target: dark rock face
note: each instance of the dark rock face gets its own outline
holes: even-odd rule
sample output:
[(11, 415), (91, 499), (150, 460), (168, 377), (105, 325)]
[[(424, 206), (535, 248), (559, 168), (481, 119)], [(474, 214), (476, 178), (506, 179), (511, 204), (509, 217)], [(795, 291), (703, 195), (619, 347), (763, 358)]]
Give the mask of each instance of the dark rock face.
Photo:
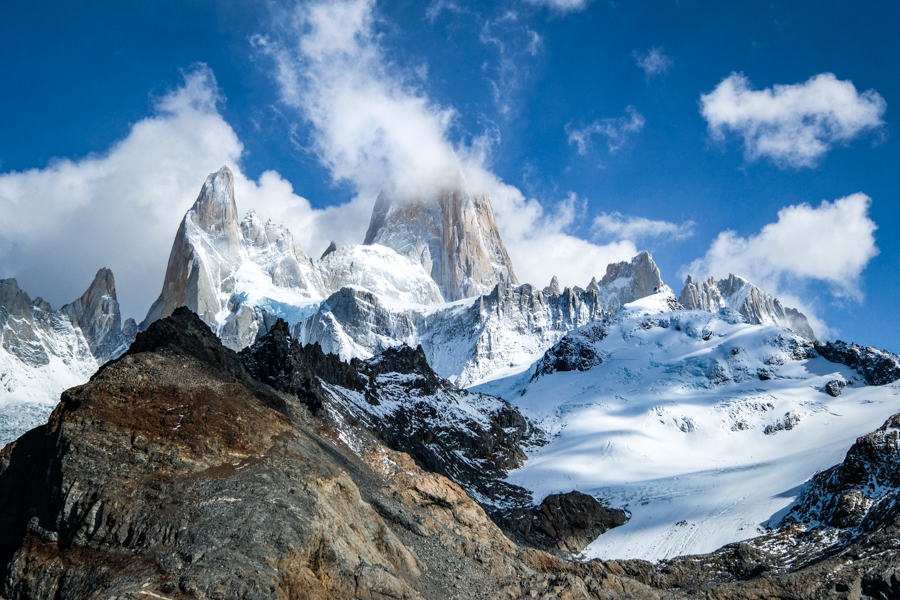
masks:
[(606, 332), (603, 323), (593, 323), (584, 327), (569, 333), (553, 346), (545, 352), (544, 356), (538, 361), (535, 372), (532, 379), (557, 372), (578, 371), (586, 371), (602, 363), (604, 357), (593, 345), (606, 337)]
[(889, 352), (871, 347), (861, 347), (854, 343), (849, 345), (839, 340), (835, 342), (817, 343), (814, 348), (818, 354), (830, 361), (848, 366), (854, 369), (863, 376), (868, 385), (885, 385), (900, 379), (900, 357)]
[(548, 548), (558, 548), (577, 555), (599, 536), (612, 528), (625, 524), (628, 519), (627, 513), (622, 510), (609, 508), (591, 496), (577, 491), (573, 491), (565, 494), (554, 494), (545, 498), (539, 506), (515, 511), (504, 521), (512, 532), (531, 545)]
[(848, 383), (847, 381), (841, 380), (831, 380), (826, 384), (825, 389), (826, 393), (833, 397), (839, 397)]
[(505, 401), (459, 389), (437, 375), (430, 367), (421, 346), (415, 349), (405, 346), (389, 349), (369, 360), (352, 359), (349, 363), (342, 362), (336, 355), (324, 353), (318, 344), (300, 345), (290, 337), (288, 325), (280, 319), (270, 332), (240, 354), (245, 367), (255, 378), (296, 397), (318, 415), (337, 419), (339, 427), (365, 428), (391, 449), (408, 453), (420, 467), (446, 476), (458, 483), (485, 505), (523, 502), (527, 495), (524, 490), (501, 481), (507, 470), (519, 466), (525, 457), (520, 445), (535, 435), (534, 427), (513, 407)]
[(319, 261), (320, 260), (324, 259), (325, 257), (334, 252), (338, 249), (334, 241), (331, 241), (329, 245), (320, 257)]
[(798, 503), (784, 519), (784, 523), (822, 524), (841, 529), (854, 529), (870, 532), (890, 522), (900, 508), (900, 414), (893, 416), (880, 428), (874, 432), (859, 438), (850, 449), (842, 463), (820, 473), (814, 477), (809, 488)]

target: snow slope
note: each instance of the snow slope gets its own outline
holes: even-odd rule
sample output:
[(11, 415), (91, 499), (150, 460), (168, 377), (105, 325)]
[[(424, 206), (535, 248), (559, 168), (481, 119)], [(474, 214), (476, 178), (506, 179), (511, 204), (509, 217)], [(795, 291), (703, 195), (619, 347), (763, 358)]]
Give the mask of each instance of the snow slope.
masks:
[[(508, 481), (532, 490), (536, 501), (551, 493), (576, 489), (630, 510), (629, 523), (604, 534), (585, 550), (585, 557), (660, 559), (677, 555), (709, 552), (724, 544), (752, 537), (773, 517), (780, 518), (812, 475), (839, 462), (857, 437), (870, 432), (900, 408), (900, 385), (868, 386), (856, 371), (817, 356), (811, 342), (778, 325), (747, 325), (739, 313), (726, 309), (717, 313), (681, 310), (670, 293), (659, 293), (631, 303), (609, 321), (593, 323), (567, 335), (567, 352), (559, 345), (527, 372), (472, 388), (508, 399), (553, 436), (549, 445), (533, 451), (524, 466), (510, 475)], [(834, 379), (850, 383), (837, 398), (826, 393), (825, 386)], [(568, 354), (569, 361), (553, 354)]]

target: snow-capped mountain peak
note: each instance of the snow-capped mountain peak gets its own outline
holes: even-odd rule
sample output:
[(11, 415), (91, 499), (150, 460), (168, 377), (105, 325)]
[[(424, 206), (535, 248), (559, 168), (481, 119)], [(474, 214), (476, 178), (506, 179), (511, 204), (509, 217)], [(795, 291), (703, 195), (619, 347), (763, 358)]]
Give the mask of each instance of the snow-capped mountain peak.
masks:
[(813, 341), (817, 339), (805, 315), (795, 309), (784, 307), (778, 299), (765, 292), (742, 277), (730, 273), (729, 278), (717, 281), (711, 276), (706, 282), (699, 279), (695, 281), (692, 275), (687, 276), (679, 301), (688, 310), (698, 309), (715, 312), (725, 309), (731, 310), (741, 314), (748, 324), (775, 324), (787, 327), (806, 338)]

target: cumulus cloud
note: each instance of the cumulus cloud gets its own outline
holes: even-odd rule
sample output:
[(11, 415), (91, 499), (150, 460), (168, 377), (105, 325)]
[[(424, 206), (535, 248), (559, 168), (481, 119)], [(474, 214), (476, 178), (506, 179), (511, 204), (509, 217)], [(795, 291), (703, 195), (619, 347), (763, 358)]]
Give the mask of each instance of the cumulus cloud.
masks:
[(636, 51), (633, 53), (637, 66), (643, 70), (648, 81), (652, 76), (665, 74), (674, 64), (674, 60), (664, 54), (664, 50), (662, 46), (656, 46), (651, 48), (645, 53), (639, 53)]
[(634, 244), (626, 239), (602, 247), (569, 234), (577, 224), (584, 208), (566, 199), (550, 211), (535, 199), (527, 199), (518, 189), (503, 182), (487, 168), (492, 140), (496, 140), (496, 130), (476, 137), (470, 146), (450, 142), (455, 109), (434, 103), (410, 75), (392, 64), (386, 56), (374, 27), (376, 20), (373, 0), (341, 0), (300, 5), (288, 20), (289, 27), (279, 33), (254, 39), (258, 48), (273, 59), (284, 103), (293, 108), (312, 126), (314, 150), (336, 181), (350, 181), (359, 193), (353, 204), (367, 209), (361, 214), (367, 223), (370, 208), (378, 192), (387, 185), (412, 197), (431, 192), (437, 187), (454, 183), (462, 172), (472, 193), (490, 193), (503, 240), (522, 281), (542, 282), (557, 274), (563, 283), (585, 285), (593, 274), (603, 273), (608, 262), (627, 259), (637, 253)]
[(700, 97), (701, 113), (708, 123), (710, 135), (717, 140), (723, 140), (728, 132), (743, 137), (746, 158), (752, 161), (766, 156), (780, 166), (798, 168), (815, 166), (835, 144), (846, 144), (865, 133), (882, 128), (886, 102), (874, 89), (859, 93), (851, 81), (840, 81), (831, 73), (819, 74), (802, 83), (790, 85), (776, 85), (769, 89), (754, 90), (748, 78), (740, 73), (732, 73), (711, 92)]
[(153, 115), (134, 124), (127, 137), (103, 153), (76, 160), (56, 159), (45, 168), (0, 174), (0, 212), (10, 218), (0, 219), (0, 277), (16, 277), (21, 287), (33, 297), (41, 295), (56, 308), (81, 296), (100, 267), (110, 267), (116, 276), (118, 296), (125, 315), (140, 320), (160, 291), (171, 245), (180, 220), (196, 198), (207, 174), (227, 163), (235, 173), (237, 207), (243, 212), (254, 206), (263, 217), (286, 223), (305, 248), (316, 247), (320, 253), (332, 236), (343, 244), (357, 239), (345, 239), (345, 223), (352, 230), (364, 230), (368, 219), (359, 217), (365, 209), (352, 205), (315, 211), (307, 200), (293, 193), (291, 185), (274, 172), (265, 172), (257, 183), (246, 178), (238, 167), (243, 147), (235, 132), (218, 113), (219, 94), (213, 72), (202, 64), (185, 75), (184, 85), (157, 100)]
[(806, 203), (787, 207), (779, 210), (777, 222), (766, 225), (758, 234), (743, 238), (731, 230), (720, 233), (703, 257), (693, 262), (685, 271), (704, 277), (708, 275), (723, 277), (733, 273), (744, 277), (771, 293), (790, 292), (794, 285), (817, 280), (829, 284), (835, 294), (859, 300), (863, 297), (859, 287), (861, 275), (867, 264), (879, 251), (875, 244), (874, 232), (878, 228), (868, 215), (871, 199), (861, 192), (831, 202), (823, 201), (817, 208)]
[(648, 219), (643, 217), (627, 216), (617, 212), (603, 213), (593, 219), (592, 229), (598, 237), (610, 239), (624, 239), (635, 240), (647, 238), (659, 238), (677, 240), (687, 239), (693, 235), (695, 223), (691, 221), (686, 221), (680, 224), (665, 221)]
[(621, 117), (600, 119), (583, 128), (574, 128), (570, 122), (565, 128), (570, 144), (576, 144), (580, 155), (586, 155), (592, 144), (592, 136), (597, 135), (605, 136), (609, 153), (614, 154), (624, 145), (631, 134), (639, 132), (645, 124), (645, 118), (638, 112), (634, 106), (627, 106), (625, 110), (626, 115)]

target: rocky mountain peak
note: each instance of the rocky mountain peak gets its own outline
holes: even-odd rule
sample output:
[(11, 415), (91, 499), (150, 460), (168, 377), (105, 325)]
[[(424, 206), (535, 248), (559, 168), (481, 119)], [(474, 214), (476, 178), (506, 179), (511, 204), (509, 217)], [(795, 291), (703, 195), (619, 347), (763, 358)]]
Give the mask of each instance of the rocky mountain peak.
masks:
[(222, 166), (218, 171), (209, 175), (206, 180), (196, 201), (191, 209), (192, 219), (197, 226), (209, 233), (215, 235), (221, 233), (231, 236), (237, 236), (239, 232), (237, 214), (234, 193), (234, 181), (232, 171), (226, 166)]
[(548, 296), (557, 295), (561, 293), (560, 283), (557, 276), (553, 276), (549, 285), (542, 290), (544, 294)]
[(332, 253), (336, 251), (337, 249), (336, 243), (332, 240), (329, 245), (320, 257), (319, 261), (323, 259), (327, 256)]
[(643, 251), (629, 261), (624, 261), (608, 264), (606, 274), (602, 277), (601, 282), (606, 287), (618, 281), (615, 287), (619, 287), (626, 282), (630, 282), (630, 293), (619, 297), (620, 301), (624, 304), (650, 295), (661, 289), (664, 285), (658, 268), (649, 252)]
[(120, 309), (117, 301), (115, 281), (112, 271), (102, 267), (97, 273), (90, 286), (79, 299), (62, 307), (61, 312), (67, 315), (72, 323), (80, 327), (90, 348), (91, 352), (101, 364), (121, 354), (127, 347), (127, 341), (123, 333)]
[(776, 324), (788, 327), (793, 331), (810, 340), (817, 339), (806, 317), (799, 310), (784, 307), (780, 301), (743, 278), (730, 273), (728, 278), (717, 281), (711, 275), (705, 282), (700, 279), (694, 280), (693, 275), (688, 275), (681, 293), (679, 301), (687, 310), (703, 310), (714, 312), (728, 308), (741, 314), (746, 322), (752, 324)]
[(486, 294), (498, 283), (518, 285), (511, 261), (500, 237), (489, 196), (485, 195), (471, 195), (462, 180), (454, 187), (441, 189), (432, 194), (409, 198), (402, 197), (392, 189), (384, 189), (377, 198), (364, 245), (381, 244), (420, 263), (437, 284), (444, 298), (451, 301)]

